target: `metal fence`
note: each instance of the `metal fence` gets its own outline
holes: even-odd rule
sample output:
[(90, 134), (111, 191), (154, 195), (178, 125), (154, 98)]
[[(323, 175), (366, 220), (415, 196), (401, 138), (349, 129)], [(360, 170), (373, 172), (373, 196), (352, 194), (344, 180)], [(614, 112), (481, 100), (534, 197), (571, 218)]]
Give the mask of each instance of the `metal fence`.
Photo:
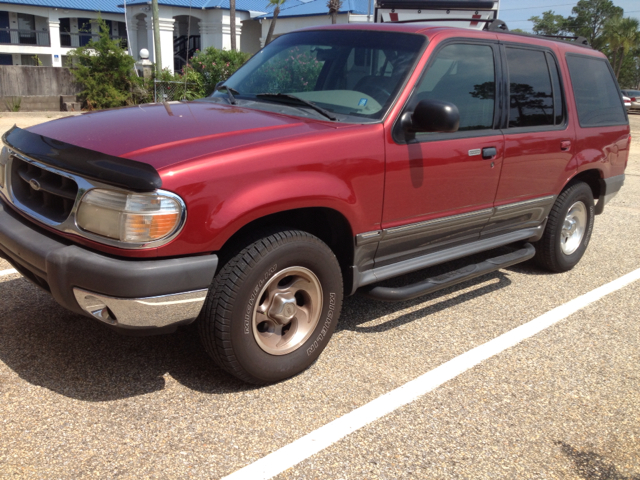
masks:
[(154, 102), (158, 103), (166, 101), (178, 101), (193, 97), (190, 93), (190, 88), (193, 88), (194, 84), (175, 81), (170, 81), (154, 80)]
[(50, 46), (50, 39), (48, 31), (42, 31), (23, 29), (0, 28), (0, 44), (32, 45), (39, 46)]
[[(99, 40), (99, 34), (97, 33), (80, 32), (76, 33), (64, 32), (60, 32), (61, 47), (71, 47), (73, 48), (85, 46), (92, 40), (95, 42)], [(123, 35), (110, 35), (110, 39), (118, 41), (120, 45), (123, 49), (127, 49), (127, 37)]]

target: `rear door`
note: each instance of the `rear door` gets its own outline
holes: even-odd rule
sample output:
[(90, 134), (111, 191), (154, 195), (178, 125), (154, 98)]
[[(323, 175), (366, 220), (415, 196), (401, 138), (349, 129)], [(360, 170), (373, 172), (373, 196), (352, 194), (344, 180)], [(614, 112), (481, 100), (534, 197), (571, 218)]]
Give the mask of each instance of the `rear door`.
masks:
[(404, 111), (411, 111), (421, 99), (437, 99), (451, 102), (459, 108), (461, 118), (459, 131), (452, 133), (428, 133), (407, 137), (396, 128), (393, 141), (388, 142), (386, 152), (387, 164), (383, 213), (383, 230), (374, 265), (379, 267), (476, 240), (492, 214), (504, 149), (503, 135), (498, 127), (499, 117), (496, 102), (501, 67), (498, 42), (457, 39), (445, 43), (434, 52)]
[(562, 78), (555, 53), (550, 49), (528, 45), (508, 44), (503, 46), (503, 56), (509, 81), (507, 118), (503, 120), (505, 127), (505, 152), (500, 183), (496, 198), (496, 213), (482, 235), (492, 235), (509, 232), (513, 230), (538, 226), (545, 219), (561, 188), (575, 172), (575, 166), (571, 162), (576, 148), (574, 128), (567, 120), (563, 85), (567, 82)]

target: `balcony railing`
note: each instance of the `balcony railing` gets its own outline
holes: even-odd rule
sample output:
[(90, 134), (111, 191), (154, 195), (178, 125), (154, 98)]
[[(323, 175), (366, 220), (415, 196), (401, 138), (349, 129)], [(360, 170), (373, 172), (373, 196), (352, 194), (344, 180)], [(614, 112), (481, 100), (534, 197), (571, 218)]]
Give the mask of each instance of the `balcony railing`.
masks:
[(0, 28), (0, 44), (24, 45), (45, 46), (50, 46), (50, 37), (48, 31), (43, 31), (20, 29)]
[[(88, 33), (80, 32), (76, 33), (60, 32), (61, 47), (75, 48), (87, 45), (90, 40), (97, 41), (99, 38), (99, 34), (95, 33)], [(127, 47), (127, 40), (126, 36), (114, 35), (109, 36), (112, 40), (116, 40), (120, 42), (120, 46), (125, 50)]]

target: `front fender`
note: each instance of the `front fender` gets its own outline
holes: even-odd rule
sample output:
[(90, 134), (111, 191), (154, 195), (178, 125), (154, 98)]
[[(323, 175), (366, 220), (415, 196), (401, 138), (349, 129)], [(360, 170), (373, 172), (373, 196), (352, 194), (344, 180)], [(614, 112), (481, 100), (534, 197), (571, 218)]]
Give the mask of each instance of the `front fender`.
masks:
[(215, 239), (211, 250), (218, 250), (233, 234), (252, 221), (275, 213), (304, 208), (323, 207), (337, 211), (343, 215), (351, 225), (358, 224), (357, 216), (365, 214), (363, 204), (358, 205), (357, 196), (353, 186), (341, 179), (328, 173), (310, 172), (298, 172), (271, 179), (265, 179), (260, 183), (239, 191), (231, 197), (226, 199), (211, 215), (207, 223), (207, 228)]
[(340, 213), (349, 223), (353, 234), (378, 229), (381, 221), (384, 184), (384, 150), (382, 125), (351, 126), (320, 134), (288, 139), (273, 143), (228, 151), (223, 155), (200, 158), (163, 172), (163, 187), (180, 195), (186, 201), (188, 216), (184, 230), (173, 243), (163, 247), (159, 255), (212, 252), (219, 250), (232, 235), (249, 223), (259, 218), (286, 211), (305, 208), (328, 208)]

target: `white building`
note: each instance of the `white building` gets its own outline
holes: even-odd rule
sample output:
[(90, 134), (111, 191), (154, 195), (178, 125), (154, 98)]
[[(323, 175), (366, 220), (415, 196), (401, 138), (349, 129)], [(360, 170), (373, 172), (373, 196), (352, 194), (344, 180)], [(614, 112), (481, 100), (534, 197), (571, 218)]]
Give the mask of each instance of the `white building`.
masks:
[[(280, 35), (301, 28), (331, 24), (331, 18), (328, 13), (327, 0), (307, 0), (301, 1), (293, 0), (287, 0), (281, 7), (274, 30), (274, 38)], [(373, 22), (374, 10), (373, 0), (344, 0), (336, 19), (337, 24)], [(263, 48), (270, 25), (273, 20), (273, 11), (256, 19), (261, 22), (260, 44)]]
[[(107, 22), (114, 38), (126, 37), (123, 10), (115, 6), (117, 2), (104, 0), (79, 2), (71, 0), (48, 0), (36, 1), (12, 0), (12, 3), (0, 2), (0, 65), (38, 65), (59, 67), (63, 65), (63, 60), (70, 50), (86, 44), (92, 36), (98, 33), (97, 20), (99, 10), (102, 18)], [(78, 9), (77, 5), (87, 5), (86, 9)], [(73, 4), (77, 8), (68, 8)]]
[[(154, 60), (153, 24), (150, 0), (118, 0), (11, 0), (11, 2), (0, 2), (0, 65), (36, 65), (60, 67), (71, 49), (84, 45), (98, 34), (98, 16), (107, 22), (112, 38), (120, 39), (137, 61), (140, 49), (147, 48), (151, 53), (151, 60)], [(229, 0), (159, 0), (159, 19), (162, 66), (171, 70), (181, 67), (196, 50), (211, 46), (221, 49), (231, 49), (231, 37)], [(237, 48), (248, 53), (254, 53), (264, 46), (274, 6), (268, 5), (268, 0), (236, 0), (236, 40)], [(287, 0), (281, 7), (281, 11), (276, 23), (275, 35), (306, 26), (331, 24), (325, 0)], [(373, 16), (367, 18), (369, 0), (344, 0), (337, 23), (346, 23), (367, 21)]]

